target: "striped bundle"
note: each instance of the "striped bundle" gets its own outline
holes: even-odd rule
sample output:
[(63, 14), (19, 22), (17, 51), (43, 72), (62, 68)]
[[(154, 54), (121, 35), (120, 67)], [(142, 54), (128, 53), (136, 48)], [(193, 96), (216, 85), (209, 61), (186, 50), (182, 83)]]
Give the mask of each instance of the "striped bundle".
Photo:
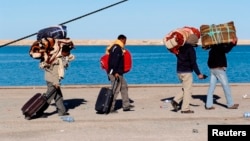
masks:
[(216, 24), (208, 25), (201, 25), (200, 28), (201, 36), (202, 48), (204, 49), (208, 49), (212, 47), (214, 45), (220, 44), (229, 43), (233, 41), (233, 39), (237, 38), (236, 33), (236, 31), (233, 20), (232, 22), (231, 20), (230, 22), (222, 24), (214, 25)]

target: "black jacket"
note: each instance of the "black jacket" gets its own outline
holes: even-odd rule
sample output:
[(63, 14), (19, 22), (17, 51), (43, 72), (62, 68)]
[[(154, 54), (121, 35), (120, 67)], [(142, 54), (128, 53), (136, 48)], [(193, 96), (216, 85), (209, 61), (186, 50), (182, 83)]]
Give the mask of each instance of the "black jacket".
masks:
[(179, 48), (179, 53), (176, 55), (177, 59), (177, 73), (193, 72), (194, 71), (197, 75), (201, 74), (197, 64), (196, 61), (196, 53), (193, 46), (189, 44), (185, 44), (185, 45)]
[(207, 63), (209, 68), (226, 67), (227, 67), (227, 62), (226, 53), (227, 53), (236, 45), (232, 44), (219, 44), (221, 45), (217, 45), (212, 47), (211, 48), (209, 52), (208, 61)]
[(124, 58), (123, 51), (121, 47), (119, 45), (115, 44), (116, 45), (113, 45), (109, 51), (109, 59), (108, 64), (109, 66), (108, 73), (113, 74), (118, 73), (119, 75), (123, 75), (124, 73)]

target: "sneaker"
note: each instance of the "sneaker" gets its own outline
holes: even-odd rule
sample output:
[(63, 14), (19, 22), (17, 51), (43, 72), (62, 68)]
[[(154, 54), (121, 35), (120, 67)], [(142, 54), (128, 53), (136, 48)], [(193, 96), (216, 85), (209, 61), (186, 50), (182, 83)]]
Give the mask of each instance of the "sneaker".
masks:
[(232, 106), (227, 108), (230, 109), (238, 109), (239, 104), (235, 104)]

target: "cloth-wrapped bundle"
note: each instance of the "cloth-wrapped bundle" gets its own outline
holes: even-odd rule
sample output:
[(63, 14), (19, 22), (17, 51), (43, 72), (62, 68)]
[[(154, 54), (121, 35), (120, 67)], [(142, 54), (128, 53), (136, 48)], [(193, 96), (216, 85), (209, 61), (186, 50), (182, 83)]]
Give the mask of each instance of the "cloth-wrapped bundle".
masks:
[(185, 44), (186, 40), (189, 36), (189, 35), (194, 34), (199, 38), (200, 38), (200, 32), (197, 28), (185, 26), (186, 27), (176, 29), (167, 34), (164, 38), (163, 41), (165, 45), (169, 51), (175, 54), (178, 54), (179, 48)]
[(42, 40), (38, 40), (33, 43), (30, 48), (29, 54), (32, 58), (37, 59), (39, 59), (44, 62), (48, 64), (51, 64), (55, 59), (61, 55), (62, 48), (64, 47), (69, 48), (69, 50), (73, 49), (74, 47), (73, 41), (68, 38), (63, 39), (45, 38), (40, 39)]
[(201, 25), (200, 28), (201, 36), (202, 48), (204, 49), (208, 49), (212, 47), (214, 45), (218, 44), (229, 43), (233, 41), (233, 39), (237, 37), (236, 35), (236, 31), (233, 20), (232, 22), (231, 20), (230, 22), (222, 24), (214, 25), (216, 24), (208, 25)]

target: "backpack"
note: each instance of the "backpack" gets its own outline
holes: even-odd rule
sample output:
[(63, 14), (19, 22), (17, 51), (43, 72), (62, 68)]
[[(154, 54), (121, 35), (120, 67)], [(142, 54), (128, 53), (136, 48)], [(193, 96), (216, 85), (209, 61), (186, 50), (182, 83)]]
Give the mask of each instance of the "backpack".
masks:
[[(132, 57), (130, 52), (126, 49), (124, 53), (124, 73), (126, 73), (130, 71), (132, 67)], [(109, 55), (110, 54), (104, 54), (100, 59), (101, 68), (107, 72), (109, 67), (108, 65)]]
[(65, 39), (67, 36), (67, 27), (63, 25), (59, 25), (57, 26), (53, 26), (39, 30), (37, 34), (37, 40), (41, 40), (43, 38), (48, 38), (61, 39)]

